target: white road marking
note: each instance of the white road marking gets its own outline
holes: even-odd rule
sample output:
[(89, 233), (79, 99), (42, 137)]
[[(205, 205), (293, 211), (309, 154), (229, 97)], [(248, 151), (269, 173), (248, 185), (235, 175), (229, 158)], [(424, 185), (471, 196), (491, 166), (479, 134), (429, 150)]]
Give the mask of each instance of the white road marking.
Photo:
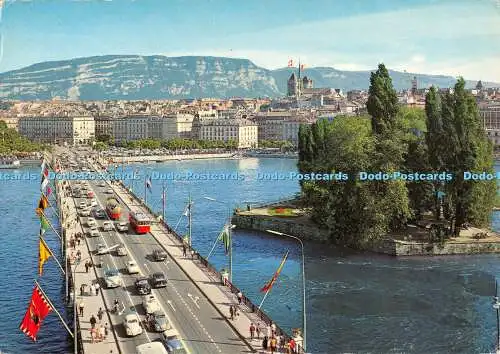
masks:
[(176, 311), (171, 301), (172, 300), (167, 300), (167, 302), (170, 306), (175, 313)]
[(197, 300), (200, 298), (198, 297), (194, 298), (193, 295), (192, 296), (189, 292), (188, 295), (188, 296), (193, 302), (198, 309), (200, 309), (200, 307), (197, 302)]

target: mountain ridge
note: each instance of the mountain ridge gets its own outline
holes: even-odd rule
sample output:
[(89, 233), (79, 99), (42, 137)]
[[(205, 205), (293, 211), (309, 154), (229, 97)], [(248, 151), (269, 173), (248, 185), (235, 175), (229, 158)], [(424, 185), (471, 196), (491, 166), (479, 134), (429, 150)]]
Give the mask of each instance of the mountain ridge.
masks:
[[(210, 56), (187, 56), (169, 57), (161, 55), (104, 55), (34, 63), (25, 67), (0, 73), (0, 99), (45, 100), (54, 98), (90, 100), (123, 99), (127, 100), (144, 99), (172, 99), (206, 97), (220, 98), (235, 97), (280, 97), (286, 94), (287, 80), (295, 68), (280, 68), (272, 70), (260, 67), (248, 59)], [(368, 89), (371, 70), (361, 71), (346, 71), (324, 66), (304, 69), (303, 74), (313, 80), (315, 87), (326, 87), (339, 88), (345, 91), (356, 89)], [(450, 76), (407, 73), (389, 70), (394, 86), (397, 90), (411, 87), (411, 79), (416, 75), (420, 88), (435, 85), (441, 87), (452, 87), (457, 79)], [(491, 82), (483, 82), (484, 87), (500, 86)], [(467, 80), (467, 87), (474, 87), (477, 81)]]

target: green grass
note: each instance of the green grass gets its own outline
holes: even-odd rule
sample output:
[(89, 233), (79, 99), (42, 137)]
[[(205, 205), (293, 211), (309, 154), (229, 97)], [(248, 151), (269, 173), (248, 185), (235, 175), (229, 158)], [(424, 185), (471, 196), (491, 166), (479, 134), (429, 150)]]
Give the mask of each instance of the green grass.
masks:
[(282, 208), (279, 207), (275, 208), (270, 208), (267, 210), (269, 215), (274, 216), (278, 216), (293, 217), (297, 216), (293, 211), (293, 209), (289, 208)]

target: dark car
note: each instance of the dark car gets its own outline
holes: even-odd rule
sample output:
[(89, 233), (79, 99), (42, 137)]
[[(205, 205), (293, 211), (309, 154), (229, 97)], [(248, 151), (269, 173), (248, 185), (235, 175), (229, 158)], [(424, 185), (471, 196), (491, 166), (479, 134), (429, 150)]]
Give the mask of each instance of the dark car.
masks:
[(100, 208), (95, 208), (93, 211), (96, 218), (102, 219), (106, 218), (106, 214), (104, 210)]
[(153, 257), (155, 261), (163, 261), (167, 259), (167, 252), (161, 249), (155, 249), (153, 252)]
[(164, 273), (162, 272), (156, 272), (158, 273), (153, 273), (151, 277), (151, 286), (155, 288), (164, 287), (166, 287), (167, 283), (167, 279)]
[(155, 311), (153, 314), (149, 315), (149, 325), (151, 329), (157, 332), (163, 332), (169, 329), (171, 329), (171, 326), (166, 314), (161, 311)]
[(147, 295), (151, 293), (151, 287), (148, 281), (148, 278), (144, 277), (139, 277), (141, 278), (137, 278), (135, 282), (135, 286), (137, 290), (138, 294), (143, 295)]

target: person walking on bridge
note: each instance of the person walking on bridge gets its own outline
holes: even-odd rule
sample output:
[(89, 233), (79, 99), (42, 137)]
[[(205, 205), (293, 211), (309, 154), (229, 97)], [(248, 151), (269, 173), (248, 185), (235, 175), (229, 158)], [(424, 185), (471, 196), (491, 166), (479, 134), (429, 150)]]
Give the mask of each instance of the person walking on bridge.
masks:
[(84, 307), (84, 303), (83, 299), (81, 300), (80, 301), (79, 306), (80, 316), (83, 317)]
[(94, 329), (97, 321), (95, 317), (94, 316), (93, 314), (90, 319), (91, 328)]
[(185, 243), (183, 242), (182, 248), (183, 246), (183, 257), (186, 257), (187, 255), (187, 248)]
[(253, 323), (252, 322), (249, 329), (250, 333), (250, 337), (252, 341), (254, 338), (255, 331), (255, 327)]
[(240, 290), (237, 294), (237, 297), (239, 305), (243, 304), (242, 303), (243, 294), (242, 294)]
[(260, 322), (257, 322), (255, 330), (256, 332), (257, 339), (260, 339), (260, 334), (261, 330), (260, 326)]
[(233, 320), (234, 320), (234, 309), (232, 305), (231, 304), (229, 309), (230, 315), (230, 319)]

